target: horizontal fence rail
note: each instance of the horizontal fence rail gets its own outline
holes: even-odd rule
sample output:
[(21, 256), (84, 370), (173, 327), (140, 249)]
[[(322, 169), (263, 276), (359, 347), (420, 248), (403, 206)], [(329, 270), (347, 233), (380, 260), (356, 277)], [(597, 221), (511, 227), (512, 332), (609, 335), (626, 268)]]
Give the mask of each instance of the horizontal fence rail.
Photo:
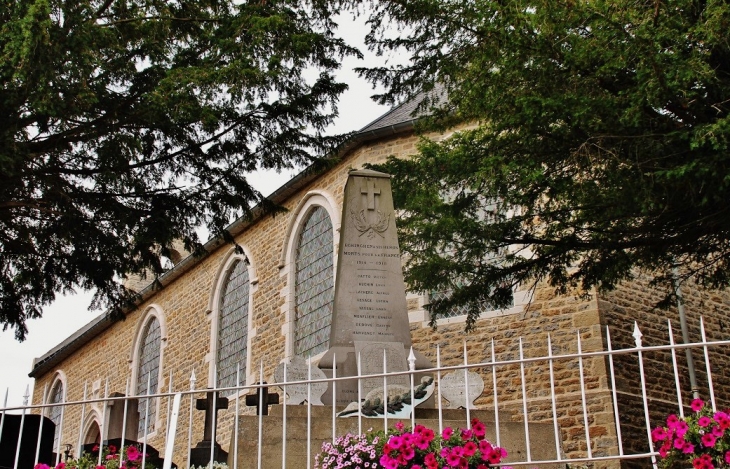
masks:
[[(240, 366), (236, 378), (237, 386), (198, 388), (194, 371), (186, 383), (174, 383), (171, 371), (166, 392), (153, 393), (149, 386), (145, 396), (130, 396), (130, 379), (126, 379), (125, 396), (111, 396), (109, 379), (104, 379), (94, 398), (88, 383), (66, 383), (83, 389), (81, 400), (65, 400), (69, 390), (64, 387), (63, 402), (50, 403), (50, 389), (43, 389), (42, 402), (28, 405), (29, 391), (22, 406), (7, 406), (8, 391), (0, 411), (0, 440), (17, 440), (12, 469), (29, 469), (39, 462), (54, 466), (69, 456), (80, 457), (89, 415), (93, 414), (101, 442), (108, 441), (110, 423), (108, 414), (115, 405), (124, 407), (121, 440), (139, 440), (143, 468), (148, 446), (153, 441), (164, 461), (162, 468), (194, 466), (190, 449), (207, 436), (211, 442), (207, 462), (211, 469), (217, 453), (216, 440), (228, 453), (229, 466), (236, 469), (245, 461), (245, 467), (271, 467), (272, 451), (276, 451), (277, 467), (314, 468), (314, 456), (320, 452), (322, 427), (332, 428), (326, 440), (334, 443), (342, 434), (393, 428), (396, 424), (413, 428), (421, 423), (441, 434), (448, 425), (471, 430), (475, 414), (486, 424), (488, 439), (497, 446), (522, 444), (496, 466), (533, 467), (561, 467), (598, 462), (600, 467), (619, 467), (623, 462), (657, 466), (658, 451), (652, 440), (652, 431), (671, 412), (683, 418), (691, 398), (700, 395), (714, 411), (728, 406), (727, 393), (717, 397), (711, 357), (728, 357), (730, 340), (707, 341), (703, 322), (700, 323), (702, 342), (676, 344), (669, 320), (666, 344), (644, 346), (641, 332), (635, 323), (632, 339), (635, 346), (615, 348), (608, 327), (605, 331), (603, 350), (584, 351), (580, 330), (576, 331), (573, 350), (558, 354), (550, 334), (544, 346), (548, 353), (528, 357), (521, 337), (501, 360), (492, 340), (476, 358), (464, 342), (461, 364), (442, 365), (441, 348), (435, 347), (435, 367), (417, 370), (412, 350), (405, 371), (389, 371), (384, 350), (382, 373), (362, 374), (361, 357), (357, 357), (358, 376), (345, 376), (335, 367), (330, 378), (312, 378), (316, 365), (308, 361), (306, 379), (288, 380), (289, 365), (283, 364), (283, 380), (278, 382), (264, 375), (264, 362), (259, 363), (254, 383), (242, 384)], [(415, 403), (423, 375), (434, 381), (425, 387), (433, 396), (415, 411), (384, 412), (376, 418), (365, 417), (362, 410), (354, 417), (337, 416), (344, 410), (336, 405), (313, 405), (326, 395), (335, 403), (339, 385), (357, 380), (357, 403), (365, 400), (364, 382), (385, 394), (396, 389), (396, 381), (411, 383), (403, 402)], [(31, 415), (45, 415), (60, 407), (53, 450), (55, 461), (42, 460), (41, 452), (44, 418), (32, 432), (26, 425)], [(704, 390), (688, 389), (685, 364), (680, 357), (693, 350)], [(135, 403), (143, 435), (126, 435), (128, 410)], [(462, 388), (464, 403), (462, 410), (447, 409), (445, 401), (454, 398), (454, 381)], [(24, 468), (20, 463), (21, 449), (27, 453), (24, 438), (35, 444), (33, 465)], [(300, 394), (305, 387), (306, 406), (290, 404), (292, 390)], [(268, 430), (266, 421), (284, 422), (274, 438)], [(292, 433), (289, 422), (301, 417), (305, 429)], [(17, 435), (8, 430), (10, 419), (20, 419)], [(255, 450), (241, 450), (242, 438), (248, 445), (255, 440)], [(279, 394), (278, 404), (271, 404), (266, 393)], [(254, 429), (242, 437), (240, 425)], [(302, 454), (295, 465), (287, 455)], [(156, 424), (152, 418), (152, 405), (157, 407)], [(218, 408), (224, 409), (226, 418), (218, 417)], [(98, 465), (102, 464), (102, 451), (98, 451)], [(230, 441), (217, 441), (223, 433)], [(325, 385), (325, 395), (315, 395)], [(484, 389), (475, 396), (471, 389)], [(121, 464), (125, 455), (120, 447)], [(276, 416), (268, 413), (276, 407)], [(214, 368), (210, 376), (218, 376)]]

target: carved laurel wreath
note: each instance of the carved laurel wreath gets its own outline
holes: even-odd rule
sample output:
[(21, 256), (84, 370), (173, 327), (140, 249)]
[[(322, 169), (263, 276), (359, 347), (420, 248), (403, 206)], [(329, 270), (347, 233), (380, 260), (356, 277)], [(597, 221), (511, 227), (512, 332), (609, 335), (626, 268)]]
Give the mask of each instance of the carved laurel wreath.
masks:
[(368, 237), (372, 238), (377, 234), (384, 238), (383, 234), (389, 227), (390, 214), (385, 215), (382, 211), (378, 210), (377, 213), (377, 220), (373, 223), (368, 223), (365, 210), (358, 211), (351, 209), (350, 212), (350, 216), (357, 231), (360, 232), (360, 236), (367, 233)]

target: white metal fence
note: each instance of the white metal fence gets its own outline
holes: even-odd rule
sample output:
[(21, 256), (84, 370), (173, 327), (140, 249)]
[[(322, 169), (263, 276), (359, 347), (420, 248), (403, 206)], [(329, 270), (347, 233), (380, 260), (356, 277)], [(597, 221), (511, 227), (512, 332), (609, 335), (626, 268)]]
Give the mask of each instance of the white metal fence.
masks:
[[(486, 422), (493, 442), (502, 447), (504, 443), (503, 429), (507, 421), (522, 428), (525, 450), (511, 455), (501, 465), (529, 467), (541, 465), (583, 465), (590, 463), (609, 467), (656, 464), (656, 453), (650, 431), (670, 412), (683, 416), (691, 398), (690, 392), (699, 393), (714, 410), (728, 405), (727, 376), (721, 371), (713, 375), (713, 362), (721, 370), (730, 360), (730, 340), (707, 341), (704, 324), (700, 324), (701, 341), (687, 344), (676, 344), (669, 321), (666, 342), (660, 345), (645, 346), (638, 326), (634, 325), (633, 347), (616, 348), (607, 327), (602, 350), (584, 352), (580, 332), (575, 333), (575, 352), (554, 354), (551, 338), (547, 336), (546, 355), (527, 357), (521, 337), (517, 342), (515, 357), (500, 360), (493, 343), (485, 346), (490, 352), (479, 360), (470, 358), (465, 343), (463, 362), (457, 365), (442, 366), (439, 347), (435, 348), (436, 368), (416, 372), (431, 374), (435, 382), (431, 427), (441, 432), (446, 422), (441, 382), (448, 373), (463, 373), (464, 388), (469, 388), (469, 371), (477, 371), (484, 382), (484, 391), (476, 402), (477, 407), (488, 410), (492, 420)], [(154, 397), (159, 399), (165, 437), (158, 434), (166, 469), (174, 462), (180, 467), (190, 466), (190, 448), (196, 445), (193, 428), (203, 415), (195, 411), (194, 398), (212, 389), (197, 389), (194, 373), (183, 390), (175, 390), (170, 379), (168, 392), (148, 395), (140, 406), (144, 432), (150, 427), (146, 423)], [(260, 389), (266, 387), (281, 394), (279, 419), (286, 422), (291, 408), (286, 396), (287, 388), (305, 385), (311, 401), (311, 389), (315, 383), (332, 383), (328, 392), (336, 393), (337, 383), (363, 377), (338, 377), (335, 369), (333, 378), (277, 382), (216, 389), (220, 391), (234, 391), (229, 410), (234, 415), (250, 413), (244, 402), (244, 395), (259, 392), (258, 416), (250, 417), (256, 424), (257, 455), (246, 455), (258, 468), (267, 467), (263, 457), (267, 442), (263, 435), (264, 421), (272, 417), (263, 415), (263, 394)], [(84, 400), (61, 403), (59, 431), (66, 440), (74, 418), (79, 429), (72, 456), (82, 447), (84, 413), (95, 403), (106, 412), (112, 402), (123, 403), (125, 420), (130, 397), (110, 397), (107, 383), (103, 396), (89, 400), (88, 383), (80, 383), (84, 388)], [(10, 414), (20, 415), (21, 421), (13, 469), (27, 469), (17, 465), (24, 433), (23, 426), (27, 415), (42, 413), (59, 404), (44, 403), (7, 408), (7, 391), (0, 418), (0, 438), (10, 438), (2, 429)], [(322, 419), (322, 410), (314, 417), (314, 406), (306, 403), (306, 460), (294, 467), (313, 467), (314, 455), (321, 450), (310, 434), (316, 419)], [(392, 427), (396, 420), (387, 414), (378, 420), (357, 416), (357, 431)], [(537, 456), (532, 449), (545, 441), (535, 442), (534, 423), (551, 433), (549, 456)], [(702, 389), (688, 389), (686, 350), (694, 351), (699, 385)], [(339, 410), (333, 406), (326, 412), (332, 440), (344, 433)], [(385, 388), (398, 376), (408, 376), (414, 389), (416, 371), (388, 372), (384, 365), (384, 373), (366, 377), (381, 379)], [(234, 469), (239, 467), (239, 439), (237, 435), (229, 441), (219, 441), (228, 449), (230, 464)], [(232, 419), (232, 428), (220, 428), (214, 411), (210, 429), (215, 442), (216, 432), (239, 435), (239, 418)], [(281, 425), (281, 467), (286, 467), (287, 445), (294, 435), (287, 435), (287, 425)], [(470, 427), (474, 410), (467, 405), (459, 414), (463, 420), (462, 428)], [(59, 439), (54, 450), (57, 462), (62, 459), (66, 441)], [(39, 462), (40, 443), (43, 423), (41, 419), (35, 451), (35, 463)], [(415, 427), (421, 417), (413, 411), (405, 423)], [(100, 423), (101, 440), (106, 441), (105, 414)], [(259, 367), (259, 384), (266, 381), (263, 363)], [(359, 401), (364, 398), (358, 384)], [(147, 445), (147, 438), (141, 438), (142, 445)]]

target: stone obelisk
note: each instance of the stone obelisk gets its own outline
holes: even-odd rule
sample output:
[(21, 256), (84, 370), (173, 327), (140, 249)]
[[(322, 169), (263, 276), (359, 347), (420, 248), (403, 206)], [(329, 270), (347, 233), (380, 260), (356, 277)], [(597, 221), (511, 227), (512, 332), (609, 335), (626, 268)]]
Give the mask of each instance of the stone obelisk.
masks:
[[(337, 377), (358, 375), (357, 358), (359, 354), (363, 375), (382, 373), (385, 354), (388, 372), (408, 370), (407, 359), (411, 344), (406, 298), (390, 181), (390, 175), (370, 170), (356, 170), (349, 173), (345, 188), (333, 313), (330, 338), (330, 347), (320, 361), (319, 367), (331, 377), (335, 358), (337, 363)], [(356, 379), (337, 383), (337, 404), (345, 404), (357, 401), (358, 391)], [(383, 378), (363, 380), (363, 394), (374, 388), (383, 388)], [(431, 368), (427, 358), (416, 352), (416, 369)], [(405, 376), (388, 380), (388, 385), (410, 386), (409, 378)], [(330, 391), (321, 398), (327, 404), (333, 399)]]

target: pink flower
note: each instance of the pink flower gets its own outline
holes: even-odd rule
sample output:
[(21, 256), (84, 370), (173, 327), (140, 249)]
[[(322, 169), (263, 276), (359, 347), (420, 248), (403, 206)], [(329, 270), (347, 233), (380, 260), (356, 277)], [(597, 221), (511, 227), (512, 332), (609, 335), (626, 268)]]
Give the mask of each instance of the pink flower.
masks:
[(665, 440), (669, 436), (664, 427), (658, 427), (653, 430), (651, 434), (652, 436), (652, 440), (655, 442)]
[(55, 469), (64, 469), (66, 468), (66, 464), (63, 462), (59, 462), (55, 467)]
[(487, 440), (480, 440), (478, 444), (480, 451), (483, 453), (490, 450), (492, 447), (491, 443)]
[(712, 422), (712, 420), (711, 418), (706, 416), (703, 416), (698, 419), (698, 425), (701, 427), (705, 427), (709, 426)]
[(679, 421), (675, 429), (677, 436), (682, 437), (685, 435), (689, 428), (687, 423), (684, 421)]
[(424, 462), (429, 469), (435, 469), (438, 467), (438, 463), (436, 457), (433, 453), (428, 453), (424, 458)]
[(659, 450), (659, 453), (662, 458), (666, 458), (668, 454), (670, 449), (671, 449), (671, 445), (666, 442), (663, 444)]
[(697, 469), (714, 469), (714, 465), (712, 464), (712, 460), (710, 456), (706, 454), (704, 454), (696, 458), (692, 461), (693, 467)]
[(462, 429), (461, 434), (462, 439), (467, 440), (471, 439), (473, 434), (473, 433), (471, 430), (467, 429)]
[(413, 465), (412, 465), (410, 469), (422, 469), (422, 466), (418, 465), (419, 464), (415, 464)]
[(414, 458), (415, 454), (415, 452), (413, 448), (409, 446), (402, 449), (402, 454), (406, 460), (410, 460)]
[(98, 465), (97, 464), (96, 469), (105, 469), (107, 468), (103, 465)]
[(458, 467), (460, 463), (462, 457), (450, 451), (446, 457), (446, 461), (449, 466), (454, 467)]
[(726, 430), (726, 429), (730, 428), (730, 417), (727, 413), (723, 412), (716, 412), (714, 416), (715, 421), (716, 421), (722, 430)]
[(701, 440), (703, 446), (708, 447), (714, 447), (714, 446), (716, 442), (716, 437), (710, 433), (705, 433), (707, 434), (702, 435)]
[(134, 446), (131, 446), (127, 448), (127, 457), (126, 459), (131, 462), (137, 461), (140, 458), (141, 454), (138, 449)]
[(423, 435), (419, 435), (418, 438), (414, 443), (417, 448), (421, 450), (425, 450), (428, 448), (430, 441)]
[(691, 407), (694, 412), (698, 412), (704, 407), (704, 403), (705, 402), (700, 399), (694, 399), (691, 404)]
[(682, 450), (681, 449), (683, 448), (685, 443), (686, 443), (684, 439), (680, 437), (681, 438), (675, 438), (673, 442), (673, 444), (674, 448)]
[(667, 427), (672, 430), (675, 429), (677, 424), (678, 424), (679, 420), (678, 416), (674, 414), (670, 414), (667, 418)]
[(730, 450), (726, 452), (724, 456), (724, 459), (726, 463), (730, 464)]
[(403, 431), (404, 427), (404, 424), (400, 421), (395, 424), (395, 426), (396, 430), (401, 431)]
[(402, 448), (404, 444), (404, 441), (402, 437), (395, 435), (389, 439), (388, 443), (394, 450), (398, 450)]
[(47, 464), (39, 463), (34, 466), (34, 469), (50, 469), (50, 468)]
[(713, 426), (711, 430), (711, 433), (718, 438), (720, 438), (723, 436), (724, 432), (719, 426)]
[(472, 428), (473, 432), (476, 437), (476, 438), (480, 440), (484, 438), (486, 433), (486, 428), (484, 424), (480, 421), (478, 419), (474, 418), (473, 420), (472, 418)]
[(468, 442), (464, 444), (463, 451), (463, 455), (467, 457), (471, 457), (477, 450), (477, 446), (474, 442), (470, 441), (468, 441)]
[(487, 466), (483, 464), (479, 464), (477, 467), (477, 469), (488, 469), (488, 467)]
[(492, 448), (489, 452), (487, 456), (488, 461), (492, 464), (498, 464), (500, 461), (502, 456), (499, 448)]
[(117, 452), (117, 447), (113, 445), (109, 445), (109, 451), (112, 455), (113, 454)]
[(442, 438), (446, 440), (450, 439), (453, 433), (453, 431), (450, 427), (446, 427), (445, 429), (444, 427), (442, 434)]
[(695, 449), (694, 445), (688, 442), (685, 442), (685, 443), (682, 448), (681, 447), (683, 453), (688, 454), (694, 453)]

